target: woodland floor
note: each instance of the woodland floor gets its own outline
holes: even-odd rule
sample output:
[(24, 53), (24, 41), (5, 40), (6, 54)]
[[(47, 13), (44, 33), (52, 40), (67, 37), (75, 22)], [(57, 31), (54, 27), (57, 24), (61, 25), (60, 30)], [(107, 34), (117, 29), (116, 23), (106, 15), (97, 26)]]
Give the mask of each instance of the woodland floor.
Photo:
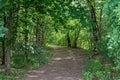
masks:
[(28, 72), (25, 76), (25, 80), (81, 80), (83, 68), (84, 68), (84, 63), (86, 62), (84, 62), (86, 58), (86, 54), (80, 49), (76, 49), (70, 48), (60, 47), (54, 46), (53, 49), (54, 47), (54, 51), (55, 53), (53, 57), (49, 62), (50, 63), (48, 63), (41, 68), (36, 70), (32, 70), (28, 71)]

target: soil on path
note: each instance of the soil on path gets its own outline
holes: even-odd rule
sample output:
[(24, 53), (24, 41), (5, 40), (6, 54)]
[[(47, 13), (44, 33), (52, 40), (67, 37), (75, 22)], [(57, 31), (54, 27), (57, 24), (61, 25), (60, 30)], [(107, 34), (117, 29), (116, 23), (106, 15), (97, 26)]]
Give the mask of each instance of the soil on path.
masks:
[(81, 80), (82, 76), (82, 72), (84, 67), (84, 61), (86, 57), (86, 54), (79, 49), (74, 49), (70, 48), (60, 47), (54, 46), (55, 56), (54, 54), (53, 58), (49, 61), (50, 62), (41, 68), (36, 70), (31, 70), (26, 74), (25, 79), (26, 80)]

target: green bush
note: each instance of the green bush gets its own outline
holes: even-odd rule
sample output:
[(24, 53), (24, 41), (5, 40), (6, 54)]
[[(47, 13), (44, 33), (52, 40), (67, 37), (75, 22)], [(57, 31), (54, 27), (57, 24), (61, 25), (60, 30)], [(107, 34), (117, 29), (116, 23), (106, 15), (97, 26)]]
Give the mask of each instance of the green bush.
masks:
[(93, 59), (91, 60), (86, 61), (85, 70), (88, 71), (93, 72), (94, 74), (94, 72), (103, 70), (103, 67), (100, 61), (96, 59), (96, 60)]
[(120, 31), (119, 27), (115, 27), (117, 28), (114, 28), (112, 32), (108, 34), (110, 35), (106, 36), (108, 37), (108, 44), (107, 42), (108, 48), (108, 55), (111, 59), (112, 61), (115, 65), (116, 69), (120, 69), (120, 53), (119, 55), (120, 51), (120, 47), (119, 49), (120, 43), (120, 39), (119, 35), (120, 35), (119, 31)]
[(4, 72), (0, 72), (0, 80), (15, 80), (15, 77), (10, 75), (8, 75)]
[(12, 63), (11, 63), (13, 67), (17, 68), (21, 68), (21, 67), (25, 66), (26, 60), (25, 55), (23, 54), (14, 54), (12, 57)]
[(107, 66), (108, 67), (104, 67), (98, 59), (91, 59), (93, 60), (88, 60), (86, 61), (85, 70), (83, 73), (83, 80), (113, 80), (111, 77), (111, 67)]
[(31, 66), (33, 68), (39, 68), (40, 67), (49, 61), (50, 57), (51, 58), (53, 54), (53, 52), (44, 50), (43, 47), (39, 47), (35, 49), (33, 54), (32, 52), (28, 58), (27, 60), (26, 58), (27, 64), (26, 66)]

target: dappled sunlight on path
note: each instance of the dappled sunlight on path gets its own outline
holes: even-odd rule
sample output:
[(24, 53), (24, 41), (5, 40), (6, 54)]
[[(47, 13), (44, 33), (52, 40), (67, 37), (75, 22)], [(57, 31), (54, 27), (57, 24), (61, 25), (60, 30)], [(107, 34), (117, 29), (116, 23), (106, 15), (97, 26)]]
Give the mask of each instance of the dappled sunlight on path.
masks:
[(27, 73), (29, 74), (26, 74), (25, 79), (26, 80), (81, 80), (82, 75), (82, 71), (84, 67), (84, 60), (86, 56), (85, 53), (82, 52), (82, 50), (78, 49), (67, 48), (63, 47), (54, 46), (55, 56), (54, 54), (53, 58), (49, 61), (50, 62), (41, 68), (36, 70), (32, 70)]

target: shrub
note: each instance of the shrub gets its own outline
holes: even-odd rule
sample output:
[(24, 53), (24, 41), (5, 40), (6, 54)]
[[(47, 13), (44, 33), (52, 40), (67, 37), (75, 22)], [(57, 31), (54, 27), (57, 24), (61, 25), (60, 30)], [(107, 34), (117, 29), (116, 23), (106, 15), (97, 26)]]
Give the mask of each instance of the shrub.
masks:
[(83, 73), (83, 80), (113, 80), (111, 77), (111, 68), (110, 67), (106, 67), (104, 68), (100, 61), (97, 59), (94, 59), (86, 61), (85, 70)]

